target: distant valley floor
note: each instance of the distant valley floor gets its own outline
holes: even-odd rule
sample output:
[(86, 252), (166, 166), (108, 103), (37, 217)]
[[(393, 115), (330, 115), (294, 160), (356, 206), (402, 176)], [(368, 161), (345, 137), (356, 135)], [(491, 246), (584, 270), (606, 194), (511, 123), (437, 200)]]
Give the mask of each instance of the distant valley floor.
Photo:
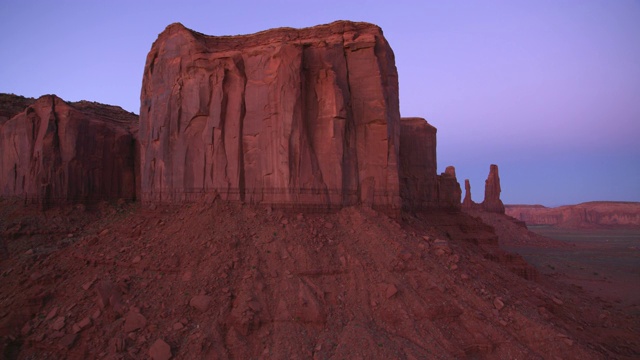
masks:
[(635, 313), (640, 313), (640, 228), (584, 229), (570, 229), (541, 225), (528, 226), (530, 230), (540, 235), (556, 240), (571, 246), (555, 248), (526, 246), (526, 244), (511, 244), (505, 246), (506, 250), (521, 254), (528, 261), (536, 266), (541, 273), (549, 275), (564, 283), (579, 286), (603, 299), (617, 303), (628, 311)]

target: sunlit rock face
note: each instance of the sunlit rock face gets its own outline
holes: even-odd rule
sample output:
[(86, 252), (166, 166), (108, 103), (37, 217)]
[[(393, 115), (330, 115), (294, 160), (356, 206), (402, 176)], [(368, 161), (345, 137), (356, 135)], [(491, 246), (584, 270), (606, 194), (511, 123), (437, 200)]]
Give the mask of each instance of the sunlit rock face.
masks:
[(219, 196), (224, 199), (284, 206), (334, 208), (360, 203), (376, 207), (397, 209), (401, 206), (398, 163), (400, 128), (397, 73), (392, 50), (378, 27), (370, 24), (342, 21), (305, 29), (280, 28), (243, 36), (207, 36), (188, 29), (180, 24), (172, 24), (161, 33), (149, 52), (145, 66), (141, 96), (140, 134), (141, 152), (141, 196), (143, 201), (180, 202), (208, 196)]
[[(3, 109), (13, 108), (0, 123), (0, 195), (4, 197), (20, 197), (31, 203), (39, 203), (44, 206), (66, 203), (87, 203), (101, 200), (134, 199), (136, 191), (135, 148), (135, 135), (138, 117), (118, 107), (83, 101), (68, 103), (54, 95), (45, 95), (36, 100), (27, 101), (18, 97), (14, 104), (4, 104), (12, 100), (7, 96), (3, 96)], [(18, 106), (26, 106), (20, 113), (16, 110)]]

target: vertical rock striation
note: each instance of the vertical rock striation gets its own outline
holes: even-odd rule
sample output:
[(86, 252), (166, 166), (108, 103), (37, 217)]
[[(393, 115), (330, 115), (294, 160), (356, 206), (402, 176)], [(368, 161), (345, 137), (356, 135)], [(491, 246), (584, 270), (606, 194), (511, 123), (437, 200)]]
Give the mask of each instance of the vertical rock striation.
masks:
[(22, 197), (27, 201), (47, 205), (71, 202), (89, 202), (107, 199), (135, 199), (135, 142), (133, 133), (137, 124), (137, 116), (116, 107), (89, 102), (67, 103), (54, 95), (45, 95), (34, 101), (18, 102), (27, 106), (23, 111), (7, 113), (12, 117), (0, 123), (0, 195), (7, 197)]
[(243, 36), (207, 36), (190, 30), (179, 24), (172, 24), (161, 33), (149, 52), (145, 66), (141, 96), (140, 134), (141, 152), (141, 197), (143, 201), (177, 202), (205, 196), (219, 196), (224, 199), (276, 205), (329, 208), (360, 203), (383, 208), (400, 208), (398, 169), (400, 126), (397, 72), (392, 51), (379, 28), (371, 24), (340, 21), (331, 24), (303, 29), (280, 28)]

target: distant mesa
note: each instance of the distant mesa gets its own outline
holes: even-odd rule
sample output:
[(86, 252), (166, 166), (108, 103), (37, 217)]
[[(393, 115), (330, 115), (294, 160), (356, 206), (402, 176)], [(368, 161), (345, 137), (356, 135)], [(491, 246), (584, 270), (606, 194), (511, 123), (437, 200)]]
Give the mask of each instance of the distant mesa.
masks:
[(109, 199), (135, 199), (135, 133), (137, 126), (137, 116), (117, 107), (89, 102), (68, 103), (54, 95), (45, 95), (36, 100), (3, 93), (0, 98), (0, 195), (4, 197), (20, 197), (31, 203), (38, 203), (44, 206), (63, 203), (90, 202)]
[(545, 207), (540, 205), (506, 205), (506, 214), (519, 220), (523, 221), (528, 225), (547, 225), (568, 228), (598, 228), (596, 227), (625, 226), (636, 227), (640, 226), (640, 202), (588, 202), (580, 204), (563, 206), (552, 208)]

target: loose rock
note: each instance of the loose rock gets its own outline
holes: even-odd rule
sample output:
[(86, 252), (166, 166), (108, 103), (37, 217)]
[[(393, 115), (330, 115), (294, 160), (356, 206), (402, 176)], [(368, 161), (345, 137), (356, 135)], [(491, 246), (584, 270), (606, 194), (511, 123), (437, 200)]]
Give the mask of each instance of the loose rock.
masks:
[(172, 356), (171, 349), (169, 345), (162, 339), (158, 339), (151, 347), (149, 350), (149, 356), (154, 360), (169, 360)]

